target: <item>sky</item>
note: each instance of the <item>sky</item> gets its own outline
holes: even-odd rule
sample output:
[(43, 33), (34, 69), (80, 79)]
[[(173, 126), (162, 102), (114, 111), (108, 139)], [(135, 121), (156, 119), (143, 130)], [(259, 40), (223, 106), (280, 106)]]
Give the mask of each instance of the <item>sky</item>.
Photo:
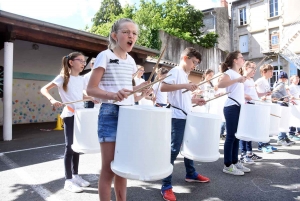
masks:
[[(87, 24), (90, 28), (92, 24), (91, 20), (99, 8), (101, 4), (101, 0), (0, 0), (0, 10), (1, 10), (28, 17), (52, 23), (76, 29), (84, 29)], [(202, 10), (213, 7), (218, 6), (219, 0), (189, 0), (189, 3), (197, 8)], [(126, 3), (139, 5), (139, 0), (119, 0), (123, 7)], [(166, 0), (156, 0), (157, 2), (161, 3)]]

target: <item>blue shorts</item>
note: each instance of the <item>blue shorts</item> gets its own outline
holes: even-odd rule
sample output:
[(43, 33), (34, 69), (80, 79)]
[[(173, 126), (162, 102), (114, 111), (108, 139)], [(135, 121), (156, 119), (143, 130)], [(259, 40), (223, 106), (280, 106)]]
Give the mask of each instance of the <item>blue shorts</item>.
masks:
[(99, 114), (98, 119), (98, 138), (100, 143), (105, 142), (115, 142), (116, 140), (117, 128), (118, 122), (119, 106), (114, 104), (102, 103)]

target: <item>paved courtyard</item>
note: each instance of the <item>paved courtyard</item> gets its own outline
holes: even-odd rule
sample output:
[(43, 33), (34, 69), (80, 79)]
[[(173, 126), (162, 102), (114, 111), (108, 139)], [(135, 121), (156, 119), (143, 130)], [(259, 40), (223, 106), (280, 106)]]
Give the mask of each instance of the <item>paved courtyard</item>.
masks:
[[(42, 124), (13, 125), (13, 140), (9, 142), (0, 141), (0, 201), (42, 201), (46, 200), (57, 201), (98, 201), (97, 182), (101, 164), (101, 154), (87, 154), (81, 155), (79, 169), (79, 171), (83, 178), (91, 182), (91, 186), (84, 189), (83, 193), (75, 194), (67, 192), (63, 190), (64, 180), (63, 160), (64, 146), (64, 140), (63, 131), (57, 131), (47, 130), (55, 127), (55, 123), (40, 123)], [(205, 184), (200, 184), (188, 183), (184, 182), (185, 170), (183, 162), (183, 157), (179, 156), (174, 168), (173, 185), (178, 201), (197, 201), (204, 200), (221, 201), (237, 201), (241, 200), (246, 201), (260, 201), (264, 200), (281, 201), (300, 200), (300, 142), (290, 147), (284, 147), (278, 146), (279, 152), (271, 154), (263, 154), (257, 151), (257, 143), (253, 143), (254, 147), (254, 152), (264, 157), (264, 160), (251, 165), (246, 165), (251, 169), (251, 173), (248, 173), (243, 176), (233, 176), (222, 173), (223, 161), (223, 145), (224, 141), (220, 141), (220, 150), (221, 156), (219, 160), (211, 163), (204, 163), (194, 162), (198, 172), (210, 178), (212, 182)], [(127, 200), (134, 201), (156, 201), (163, 200), (160, 195), (161, 181), (147, 182), (128, 180), (128, 191)], [(271, 144), (275, 145), (275, 138), (272, 138)], [(2, 127), (0, 133), (2, 138)], [(116, 200), (113, 196), (111, 200)]]

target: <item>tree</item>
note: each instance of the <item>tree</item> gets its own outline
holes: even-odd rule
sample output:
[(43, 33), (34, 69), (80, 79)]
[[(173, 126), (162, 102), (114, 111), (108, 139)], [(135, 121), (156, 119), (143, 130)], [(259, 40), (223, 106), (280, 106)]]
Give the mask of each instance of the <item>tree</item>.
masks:
[(93, 26), (96, 26), (104, 24), (112, 21), (112, 17), (113, 19), (115, 15), (116, 17), (122, 13), (122, 8), (120, 3), (119, 0), (103, 0), (101, 4), (100, 8), (92, 20), (93, 24)]
[(117, 18), (126, 17), (133, 19), (139, 26), (140, 32), (137, 44), (150, 48), (156, 49), (160, 49), (161, 43), (159, 39), (159, 30), (162, 30), (172, 35), (195, 44), (197, 44), (207, 48), (213, 47), (217, 41), (218, 35), (214, 33), (203, 34), (200, 30), (204, 26), (203, 21), (203, 14), (200, 10), (196, 10), (193, 6), (188, 3), (188, 0), (168, 0), (161, 4), (157, 3), (156, 0), (146, 1), (148, 0), (140, 0), (140, 4), (138, 9), (133, 6), (126, 5), (122, 10), (122, 12), (118, 15), (110, 16), (111, 21), (108, 21), (100, 25), (92, 27), (91, 32), (105, 36), (108, 36), (112, 24)]

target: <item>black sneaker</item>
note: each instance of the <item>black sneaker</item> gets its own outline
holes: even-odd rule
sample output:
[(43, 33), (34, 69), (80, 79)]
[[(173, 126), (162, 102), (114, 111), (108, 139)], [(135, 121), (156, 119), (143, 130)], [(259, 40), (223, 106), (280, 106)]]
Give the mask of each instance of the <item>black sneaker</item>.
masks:
[(285, 140), (288, 144), (292, 145), (297, 144), (293, 141), (291, 141), (287, 136), (285, 139)]
[(253, 153), (251, 156), (251, 159), (254, 161), (261, 161), (263, 158)]

